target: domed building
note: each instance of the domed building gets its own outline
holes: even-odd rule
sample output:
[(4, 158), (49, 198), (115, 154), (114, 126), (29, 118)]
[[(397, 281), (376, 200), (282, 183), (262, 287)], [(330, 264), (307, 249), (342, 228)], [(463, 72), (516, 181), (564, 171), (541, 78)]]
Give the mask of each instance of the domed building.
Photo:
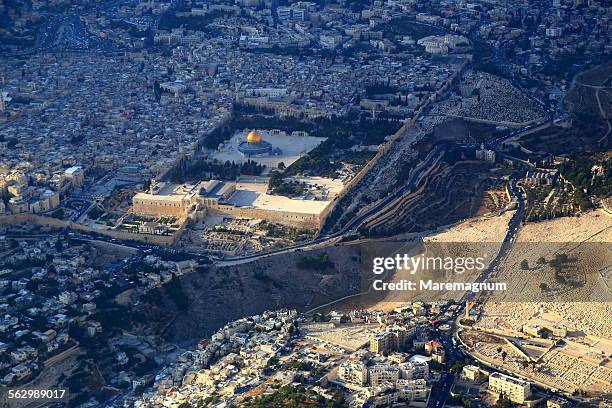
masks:
[(271, 144), (263, 139), (260, 133), (256, 131), (258, 130), (253, 130), (248, 133), (246, 140), (239, 143), (238, 147), (238, 151), (244, 155), (248, 157), (267, 155), (271, 154), (273, 152), (273, 148)]
[(255, 130), (252, 130), (247, 136), (247, 142), (249, 142), (251, 144), (258, 144), (262, 142), (263, 140), (262, 136)]

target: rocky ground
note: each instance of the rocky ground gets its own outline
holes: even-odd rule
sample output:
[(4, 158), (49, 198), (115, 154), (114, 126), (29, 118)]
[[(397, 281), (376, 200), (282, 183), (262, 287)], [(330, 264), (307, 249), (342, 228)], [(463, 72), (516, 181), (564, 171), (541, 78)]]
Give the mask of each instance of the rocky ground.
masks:
[(214, 267), (182, 276), (180, 282), (182, 295), (187, 300), (182, 308), (177, 307), (171, 296), (165, 293), (161, 304), (151, 306), (150, 314), (158, 313), (162, 316), (174, 313), (176, 317), (167, 328), (166, 337), (173, 342), (182, 343), (200, 340), (230, 321), (246, 316), (254, 315), (264, 311), (282, 308), (294, 308), (302, 311), (357, 291), (359, 284), (359, 254), (355, 246), (329, 247), (324, 251), (297, 252), (267, 257), (254, 262), (226, 267)]

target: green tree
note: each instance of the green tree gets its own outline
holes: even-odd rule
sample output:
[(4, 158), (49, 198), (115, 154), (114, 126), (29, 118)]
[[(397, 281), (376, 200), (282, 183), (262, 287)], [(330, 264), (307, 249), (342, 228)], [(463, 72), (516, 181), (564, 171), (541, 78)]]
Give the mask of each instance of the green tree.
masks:
[(515, 404), (514, 404), (508, 399), (504, 396), (500, 394), (500, 396), (494, 406), (496, 408), (511, 408), (515, 407)]

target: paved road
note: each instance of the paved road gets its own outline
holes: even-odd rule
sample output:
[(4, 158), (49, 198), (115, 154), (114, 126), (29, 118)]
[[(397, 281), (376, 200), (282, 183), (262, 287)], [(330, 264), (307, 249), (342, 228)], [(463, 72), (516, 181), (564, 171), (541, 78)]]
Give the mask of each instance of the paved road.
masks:
[[(50, 51), (59, 45), (63, 45), (62, 49), (78, 51), (92, 50), (103, 51), (118, 51), (117, 47), (109, 40), (103, 40), (93, 35), (88, 32), (85, 25), (79, 18), (92, 12), (108, 12), (126, 3), (130, 3), (130, 0), (110, 0), (105, 2), (96, 4), (85, 8), (81, 12), (69, 14), (52, 16), (38, 32), (33, 46), (27, 49), (13, 53), (13, 55), (25, 56)], [(63, 40), (64, 44), (60, 44)]]
[(283, 253), (293, 252), (314, 247), (330, 245), (345, 240), (351, 240), (357, 237), (354, 235), (361, 225), (371, 217), (379, 212), (384, 210), (394, 202), (413, 189), (423, 173), (425, 173), (435, 161), (441, 149), (437, 145), (425, 161), (419, 164), (417, 168), (412, 172), (404, 186), (392, 194), (382, 200), (365, 212), (356, 216), (340, 230), (329, 235), (321, 236), (311, 241), (305, 242), (269, 252), (215, 260), (215, 263), (221, 266), (226, 265), (233, 265), (253, 261), (262, 258)]
[[(516, 179), (512, 179), (510, 182), (510, 189), (514, 197), (516, 197), (518, 202), (516, 211), (508, 225), (508, 230), (505, 238), (496, 257), (482, 273), (478, 277), (475, 281), (477, 283), (486, 282), (489, 278), (491, 274), (501, 263), (507, 256), (514, 243), (517, 234), (521, 225), (524, 216), (525, 206), (524, 202), (522, 198), (522, 193), (516, 185)], [(464, 305), (478, 294), (474, 292), (467, 292), (459, 302)]]
[[(522, 221), (525, 207), (522, 198), (522, 194), (516, 185), (515, 179), (510, 180), (510, 189), (513, 195), (517, 198), (518, 202), (517, 210), (512, 218), (509, 222), (508, 231), (504, 240), (496, 257), (491, 263), (478, 277), (474, 282), (486, 282), (490, 276), (507, 256), (513, 245)], [(454, 338), (437, 334), (435, 339), (441, 341), (447, 353), (447, 357), (446, 368), (450, 367), (457, 361), (463, 361), (466, 359), (476, 362), (476, 360), (468, 354), (464, 352)], [(453, 376), (449, 373), (445, 372), (442, 376), (439, 384), (433, 389), (428, 406), (430, 408), (442, 408), (448, 399), (453, 380)], [(460, 306), (456, 310), (450, 318), (446, 319), (452, 327), (452, 332), (456, 333), (456, 321), (462, 311), (466, 308), (467, 302), (472, 300), (477, 294), (473, 292), (467, 292), (459, 302)]]
[[(258, 259), (280, 254), (327, 246), (343, 241), (349, 241), (357, 238), (356, 232), (363, 223), (378, 212), (383, 211), (408, 192), (415, 186), (422, 174), (426, 172), (435, 161), (437, 157), (436, 150), (428, 156), (426, 161), (420, 164), (416, 170), (412, 172), (406, 184), (400, 189), (381, 201), (364, 213), (359, 215), (352, 220), (340, 230), (332, 234), (319, 237), (313, 240), (297, 244), (280, 249), (267, 252), (228, 258), (216, 258), (212, 257), (213, 262), (220, 266), (235, 265), (254, 261)], [(101, 235), (97, 236), (76, 232), (69, 231), (65, 229), (58, 234), (67, 235), (76, 239), (82, 239), (92, 241), (101, 241), (128, 248), (144, 250), (151, 249), (159, 249), (153, 245), (122, 241)], [(511, 222), (512, 226), (516, 227), (520, 222), (519, 216), (514, 216), (518, 221)], [(203, 254), (191, 253), (201, 259)], [(522, 203), (517, 212), (522, 212)], [(437, 147), (434, 149), (441, 149)]]
[[(339, 231), (327, 236), (322, 236), (314, 240), (273, 251), (262, 254), (256, 254), (238, 257), (227, 258), (216, 262), (221, 265), (244, 263), (244, 261), (251, 261), (268, 256), (282, 253), (291, 252), (301, 249), (318, 246), (324, 244), (332, 244), (341, 240), (347, 240), (353, 235), (364, 222), (377, 213), (385, 209), (412, 189), (414, 188), (420, 177), (434, 163), (441, 148), (437, 145), (424, 163), (419, 164), (417, 170), (412, 173), (404, 186), (378, 203), (370, 209), (354, 218)], [(522, 219), (523, 205), (521, 201), (517, 213), (511, 222), (511, 227), (517, 228)], [(506, 137), (516, 136), (517, 132), (513, 132), (512, 134)], [(505, 139), (495, 139), (498, 143)], [(511, 235), (508, 240), (512, 239), (513, 235)]]

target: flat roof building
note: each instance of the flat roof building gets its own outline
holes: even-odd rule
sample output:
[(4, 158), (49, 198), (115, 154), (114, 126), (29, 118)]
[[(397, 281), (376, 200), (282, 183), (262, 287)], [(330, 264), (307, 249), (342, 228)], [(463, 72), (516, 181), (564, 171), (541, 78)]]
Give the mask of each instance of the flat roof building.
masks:
[(217, 180), (204, 181), (195, 185), (181, 185), (161, 183), (157, 183), (147, 192), (137, 193), (133, 198), (133, 213), (150, 216), (183, 216), (194, 210), (234, 216), (239, 218), (260, 219), (297, 228), (310, 228), (317, 229), (322, 225), (331, 207), (333, 200), (342, 187), (342, 183), (331, 180), (314, 179), (317, 183), (317, 189), (320, 193), (297, 198), (268, 194), (268, 183), (254, 182), (225, 182)]
[(461, 376), (465, 379), (469, 381), (478, 381), (481, 377), (481, 373), (479, 367), (472, 365), (467, 365), (463, 367)]
[(526, 381), (497, 372), (493, 372), (489, 377), (489, 383), (488, 387), (491, 392), (499, 394), (507, 398), (516, 403), (521, 404), (527, 400), (531, 394), (530, 383)]

